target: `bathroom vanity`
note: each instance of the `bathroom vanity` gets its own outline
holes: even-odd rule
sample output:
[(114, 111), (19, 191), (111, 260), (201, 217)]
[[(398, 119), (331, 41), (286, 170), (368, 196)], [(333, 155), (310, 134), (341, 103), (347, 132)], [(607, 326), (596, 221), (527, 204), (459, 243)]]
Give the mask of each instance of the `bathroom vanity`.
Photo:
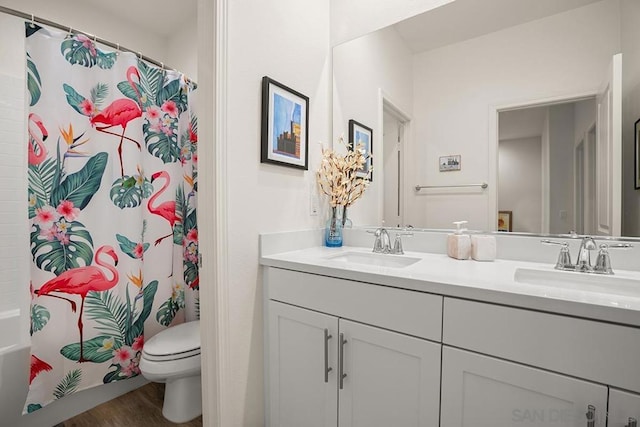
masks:
[[(640, 419), (640, 272), (620, 271), (606, 284), (611, 293), (589, 283), (583, 288), (577, 285), (582, 277), (555, 275), (552, 266), (541, 263), (501, 260), (491, 263), (452, 260), (444, 254), (412, 252), (402, 256), (410, 261), (394, 261), (395, 256), (372, 254), (368, 248), (344, 247), (340, 249), (310, 248), (262, 256), (265, 291), (265, 355), (267, 424), (271, 426), (458, 426), (491, 427), (526, 425), (545, 426), (606, 426), (613, 427), (634, 426), (633, 419)], [(536, 275), (521, 273), (541, 270), (544, 280), (537, 282)]]

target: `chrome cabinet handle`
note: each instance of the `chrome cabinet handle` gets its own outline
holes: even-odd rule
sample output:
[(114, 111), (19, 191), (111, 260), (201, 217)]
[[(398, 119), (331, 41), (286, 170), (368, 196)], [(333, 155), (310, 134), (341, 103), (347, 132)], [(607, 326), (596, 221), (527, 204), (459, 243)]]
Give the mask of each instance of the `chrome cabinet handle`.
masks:
[(344, 338), (344, 334), (340, 332), (339, 337), (340, 341), (339, 356), (339, 361), (338, 359), (339, 367), (339, 389), (342, 390), (344, 383), (344, 378), (348, 376), (344, 371), (344, 345), (348, 342)]
[(586, 414), (587, 420), (587, 427), (595, 427), (595, 415), (596, 407), (592, 405), (588, 405), (588, 410)]
[(332, 372), (332, 367), (329, 366), (329, 340), (332, 336), (329, 332), (329, 330), (325, 328), (324, 331), (324, 383), (328, 383), (329, 376), (329, 372)]
[(625, 427), (637, 427), (637, 419), (631, 417), (630, 416), (628, 425)]

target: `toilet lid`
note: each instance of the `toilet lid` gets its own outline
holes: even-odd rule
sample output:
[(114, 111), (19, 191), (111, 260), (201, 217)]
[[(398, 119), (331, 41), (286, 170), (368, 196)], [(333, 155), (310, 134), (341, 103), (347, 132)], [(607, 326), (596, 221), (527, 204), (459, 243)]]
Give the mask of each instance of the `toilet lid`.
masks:
[(170, 327), (160, 332), (145, 342), (143, 349), (143, 353), (147, 355), (159, 357), (175, 355), (190, 356), (200, 353), (200, 320), (189, 322)]

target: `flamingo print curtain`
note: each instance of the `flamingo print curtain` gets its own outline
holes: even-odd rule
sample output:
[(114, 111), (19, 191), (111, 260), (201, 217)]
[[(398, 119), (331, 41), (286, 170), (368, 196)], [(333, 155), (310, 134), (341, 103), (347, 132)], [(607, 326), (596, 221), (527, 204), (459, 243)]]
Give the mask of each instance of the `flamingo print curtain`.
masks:
[(87, 37), (62, 33), (26, 23), (26, 59), (28, 99), (28, 217), (30, 222), (31, 284), (31, 361), (30, 388), (24, 411), (29, 413), (76, 391), (140, 375), (138, 365), (144, 341), (168, 325), (198, 318), (198, 240), (196, 222), (197, 188), (197, 121), (194, 105), (196, 86), (179, 73), (150, 66), (132, 54), (103, 50)]

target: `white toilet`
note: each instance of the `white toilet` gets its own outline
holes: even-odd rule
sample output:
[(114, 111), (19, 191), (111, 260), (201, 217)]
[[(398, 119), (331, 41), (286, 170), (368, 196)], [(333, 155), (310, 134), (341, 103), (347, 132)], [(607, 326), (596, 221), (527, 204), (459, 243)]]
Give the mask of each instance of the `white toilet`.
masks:
[(200, 321), (199, 320), (181, 324), (167, 328), (151, 338), (144, 345), (139, 365), (142, 375), (147, 379), (154, 382), (166, 383), (162, 415), (170, 421), (177, 423), (186, 422), (202, 414), (201, 391)]

